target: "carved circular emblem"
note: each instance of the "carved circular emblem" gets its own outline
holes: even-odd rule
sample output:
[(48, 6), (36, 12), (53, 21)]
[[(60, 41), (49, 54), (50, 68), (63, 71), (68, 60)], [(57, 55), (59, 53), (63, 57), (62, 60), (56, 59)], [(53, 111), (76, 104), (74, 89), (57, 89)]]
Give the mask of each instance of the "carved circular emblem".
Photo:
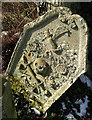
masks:
[(61, 65), (57, 65), (56, 70), (61, 72), (60, 73), (60, 74), (65, 75), (66, 75), (68, 70), (67, 71), (67, 67), (63, 64), (59, 64)]

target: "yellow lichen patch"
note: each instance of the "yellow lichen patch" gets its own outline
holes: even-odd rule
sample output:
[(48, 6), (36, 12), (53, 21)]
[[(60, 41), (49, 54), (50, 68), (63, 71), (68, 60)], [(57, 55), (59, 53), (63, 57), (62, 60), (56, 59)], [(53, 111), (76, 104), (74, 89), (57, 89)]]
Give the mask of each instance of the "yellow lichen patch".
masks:
[(23, 93), (24, 97), (27, 101), (30, 101), (30, 93), (27, 91), (26, 90), (24, 84), (21, 82), (19, 81), (22, 81), (18, 79), (17, 76), (10, 76), (9, 74), (9, 78), (11, 85), (12, 90), (13, 89), (15, 93)]

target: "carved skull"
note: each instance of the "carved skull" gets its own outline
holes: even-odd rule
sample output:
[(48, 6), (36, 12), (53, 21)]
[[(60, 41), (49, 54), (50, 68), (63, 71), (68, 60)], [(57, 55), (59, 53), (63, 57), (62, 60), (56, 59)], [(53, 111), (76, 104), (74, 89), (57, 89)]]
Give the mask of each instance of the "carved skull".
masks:
[(40, 58), (36, 58), (34, 62), (33, 63), (33, 69), (35, 73), (36, 74), (40, 74), (44, 76), (45, 76), (48, 71), (48, 65), (44, 59)]

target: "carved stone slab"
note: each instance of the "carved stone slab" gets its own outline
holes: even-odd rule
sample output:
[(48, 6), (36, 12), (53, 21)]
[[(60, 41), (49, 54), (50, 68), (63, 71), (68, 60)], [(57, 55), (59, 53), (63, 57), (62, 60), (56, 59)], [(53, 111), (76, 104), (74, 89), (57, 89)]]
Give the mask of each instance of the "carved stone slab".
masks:
[(34, 21), (25, 25), (24, 30), (16, 46), (8, 66), (7, 72), (13, 76), (10, 79), (12, 86), (12, 90), (13, 88), (16, 92), (20, 92), (23, 93), (25, 98), (29, 101), (31, 106), (33, 106), (44, 113), (67, 89), (71, 86), (82, 73), (86, 72), (86, 56), (87, 48), (88, 32), (86, 23), (83, 18), (76, 14), (72, 15), (71, 11), (67, 8), (66, 7), (62, 8), (58, 8), (52, 11), (47, 12), (46, 14), (40, 17)]

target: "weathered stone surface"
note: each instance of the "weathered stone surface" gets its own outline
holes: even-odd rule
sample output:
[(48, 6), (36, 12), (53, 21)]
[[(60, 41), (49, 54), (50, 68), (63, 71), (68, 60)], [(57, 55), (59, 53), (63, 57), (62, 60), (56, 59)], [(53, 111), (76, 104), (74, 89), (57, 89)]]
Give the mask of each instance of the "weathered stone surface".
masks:
[(12, 92), (10, 83), (7, 76), (7, 79), (6, 77), (2, 77), (2, 98), (1, 96), (2, 102), (2, 118), (5, 119), (3, 118), (7, 119), (12, 118), (10, 119), (17, 118), (17, 114), (15, 109), (13, 95), (12, 97)]
[(30, 105), (34, 106), (41, 111), (45, 112), (67, 89), (71, 86), (82, 73), (86, 72), (86, 56), (87, 48), (88, 32), (86, 23), (83, 18), (76, 14), (72, 15), (71, 11), (68, 8), (64, 7), (62, 8), (58, 8), (52, 11), (47, 12), (46, 14), (40, 17), (34, 21), (25, 25), (24, 30), (18, 42), (14, 51), (10, 62), (8, 66), (7, 72), (13, 76), (9, 78), (12, 84), (12, 88), (17, 92), (20, 92), (24, 94), (25, 98), (29, 101), (30, 101)]

